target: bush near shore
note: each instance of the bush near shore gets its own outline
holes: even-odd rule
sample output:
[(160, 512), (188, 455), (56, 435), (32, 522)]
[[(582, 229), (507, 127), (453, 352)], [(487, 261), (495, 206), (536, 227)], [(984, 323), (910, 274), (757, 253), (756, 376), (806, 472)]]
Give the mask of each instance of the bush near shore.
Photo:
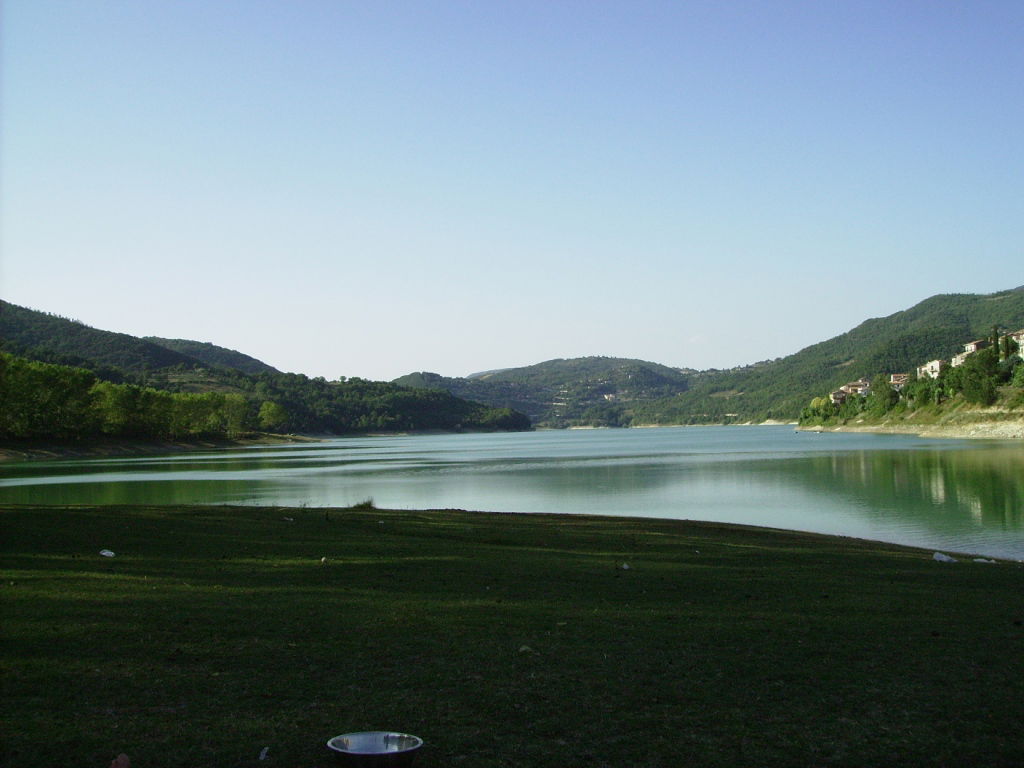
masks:
[(426, 739), (419, 766), (710, 766), (1019, 765), (1024, 745), (1024, 566), (1008, 563), (936, 563), (929, 552), (823, 536), (679, 521), (376, 510), (369, 502), (357, 510), (258, 508), (2, 508), (3, 694), (1, 764), (13, 766), (105, 766), (123, 751), (135, 767), (329, 766), (324, 741), (344, 731), (398, 728)]

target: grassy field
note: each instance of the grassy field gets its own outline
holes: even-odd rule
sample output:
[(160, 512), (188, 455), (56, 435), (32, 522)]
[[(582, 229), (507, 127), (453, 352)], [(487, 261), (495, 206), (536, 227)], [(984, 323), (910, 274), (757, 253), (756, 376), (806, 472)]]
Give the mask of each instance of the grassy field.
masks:
[(1024, 765), (1024, 565), (934, 562), (929, 552), (819, 536), (687, 522), (474, 513), (209, 507), (205, 508), (3, 508), (2, 519), (2, 724), (0, 758), (4, 766), (106, 766), (123, 751), (134, 767), (329, 766), (326, 739), (352, 730), (393, 729), (415, 733), (427, 741), (418, 766), (943, 766)]

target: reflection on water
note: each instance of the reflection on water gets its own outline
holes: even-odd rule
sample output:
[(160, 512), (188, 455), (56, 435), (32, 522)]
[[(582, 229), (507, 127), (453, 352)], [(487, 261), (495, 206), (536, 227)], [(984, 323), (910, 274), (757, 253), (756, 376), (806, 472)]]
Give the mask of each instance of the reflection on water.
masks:
[(383, 508), (457, 508), (495, 511), (625, 515), (714, 520), (839, 534), (1024, 559), (1024, 448), (1017, 442), (982, 443), (928, 440), (907, 436), (796, 433), (789, 427), (684, 428), (340, 439), (323, 443), (136, 458), (8, 463), (0, 467), (0, 504), (183, 504), (206, 503), (345, 506), (370, 498)]
[(912, 514), (921, 518), (951, 516), (968, 519), (979, 525), (1003, 529), (1019, 529), (1024, 527), (1024, 450), (995, 450), (983, 447), (971, 450), (950, 451), (868, 452), (809, 459), (815, 470), (810, 476), (827, 477), (827, 485), (821, 487), (864, 499), (874, 508), (901, 515)]
[(989, 446), (963, 448), (959, 450), (865, 451), (811, 457), (795, 462), (771, 462), (770, 470), (813, 493), (814, 497), (847, 510), (855, 510), (863, 529), (853, 535), (919, 545), (1018, 558), (1024, 557), (1024, 448), (1010, 444), (997, 448)]

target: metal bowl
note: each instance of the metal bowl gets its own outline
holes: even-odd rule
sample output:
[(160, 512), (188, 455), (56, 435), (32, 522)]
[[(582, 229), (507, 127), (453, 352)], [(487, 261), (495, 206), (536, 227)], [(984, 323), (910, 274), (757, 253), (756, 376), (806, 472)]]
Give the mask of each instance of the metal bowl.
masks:
[(370, 731), (343, 734), (332, 738), (327, 742), (327, 746), (338, 758), (339, 764), (356, 768), (406, 768), (412, 765), (418, 751), (423, 746), (423, 740), (415, 735), (385, 731)]

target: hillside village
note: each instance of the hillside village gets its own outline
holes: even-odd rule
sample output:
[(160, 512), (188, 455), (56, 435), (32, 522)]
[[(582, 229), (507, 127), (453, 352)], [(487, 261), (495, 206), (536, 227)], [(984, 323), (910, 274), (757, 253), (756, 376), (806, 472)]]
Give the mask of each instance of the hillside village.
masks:
[[(996, 338), (1001, 342), (1008, 338), (1014, 346), (1010, 348), (1015, 352), (1024, 348), (1024, 329), (1002, 335), (995, 334), (989, 338), (977, 339), (963, 344), (963, 351), (949, 359), (935, 359), (918, 366), (915, 373), (917, 379), (938, 379), (943, 372), (950, 368), (957, 368), (964, 364), (970, 356), (993, 345)], [(868, 397), (871, 393), (871, 381), (863, 378), (846, 384), (830, 393), (829, 400), (833, 406), (842, 406), (851, 396)], [(911, 382), (912, 376), (908, 373), (890, 373), (888, 377), (888, 383), (895, 392), (901, 392), (905, 386)]]

